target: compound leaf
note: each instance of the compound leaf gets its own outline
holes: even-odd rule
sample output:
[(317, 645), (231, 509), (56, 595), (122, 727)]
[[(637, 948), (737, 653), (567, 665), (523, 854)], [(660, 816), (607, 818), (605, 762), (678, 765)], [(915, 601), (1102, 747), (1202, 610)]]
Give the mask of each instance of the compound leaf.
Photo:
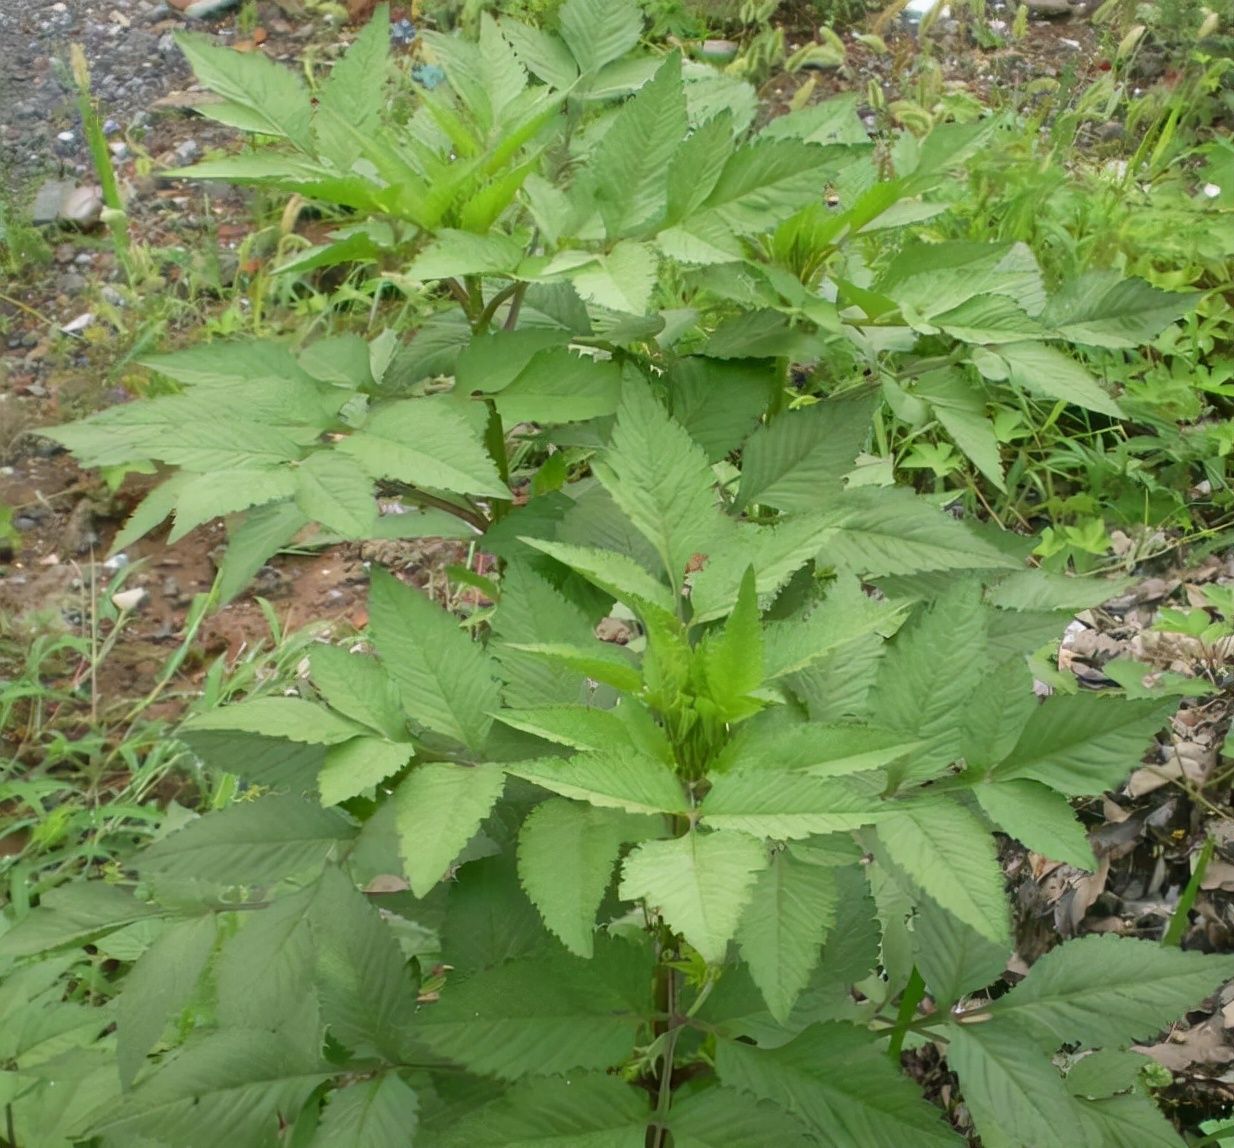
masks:
[(384, 663), (400, 687), (407, 712), (421, 724), (476, 751), (483, 745), (492, 723), (491, 713), (500, 705), (500, 689), (488, 657), (477, 643), (473, 642), (450, 615), (417, 590), (403, 585), (386, 572), (374, 569), (369, 600), (372, 636)]
[(590, 958), (594, 952), (595, 917), (611, 880), (622, 844), (651, 837), (664, 827), (653, 818), (552, 798), (537, 806), (525, 820), (519, 833), (518, 864), (521, 883), (549, 928), (575, 955)]
[(797, 859), (789, 849), (775, 852), (768, 867), (760, 873), (736, 934), (740, 951), (774, 1018), (785, 1023), (798, 997), (805, 988), (820, 957), (821, 946), (835, 920), (838, 896), (832, 868)]
[(624, 900), (643, 900), (649, 909), (659, 912), (672, 929), (681, 933), (708, 963), (722, 963), (729, 942), (736, 932), (742, 912), (753, 891), (758, 872), (767, 865), (766, 851), (759, 841), (748, 834), (732, 831), (706, 833), (693, 829), (680, 838), (644, 842), (633, 851), (624, 863), (619, 893)]
[(400, 848), (413, 894), (422, 898), (444, 877), (448, 868), (474, 834), (501, 794), (505, 777), (500, 768), (491, 765), (467, 766), (439, 763), (418, 765), (400, 784), (394, 795)]

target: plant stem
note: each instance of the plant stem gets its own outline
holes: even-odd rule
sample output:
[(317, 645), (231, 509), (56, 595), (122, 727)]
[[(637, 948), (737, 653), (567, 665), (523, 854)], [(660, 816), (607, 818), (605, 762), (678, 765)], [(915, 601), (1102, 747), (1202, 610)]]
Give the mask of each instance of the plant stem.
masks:
[(1191, 876), (1179, 899), (1177, 906), (1163, 935), (1161, 941), (1162, 947), (1179, 946), (1188, 923), (1189, 915), (1199, 891), (1215, 847), (1215, 839), (1209, 835), (1204, 843)]
[(511, 331), (515, 329), (528, 286), (527, 282), (521, 282), (516, 285), (510, 309), (504, 324), (504, 330)]
[(915, 964), (910, 977), (902, 994), (895, 1026), (891, 1036), (888, 1053), (893, 1062), (898, 1066), (905, 1037), (913, 1022), (917, 1008), (925, 994), (925, 983)]
[(495, 294), (487, 303), (474, 324), (473, 332), (478, 335), (486, 332), (500, 306), (518, 293), (520, 288), (525, 289), (526, 284), (516, 283), (510, 283)]
[(656, 1126), (651, 1148), (663, 1148), (668, 1129), (667, 1121), (672, 1097), (672, 1074), (675, 1048), (682, 1026), (676, 1014), (678, 971), (662, 964), (657, 971), (657, 997), (662, 999), (668, 1018), (668, 1027), (661, 1060), (661, 1070), (654, 1118)]
[(78, 107), (85, 135), (99, 182), (103, 202), (108, 211), (107, 224), (112, 236), (117, 258), (132, 280), (133, 270), (127, 220), (111, 156), (97, 110), (91, 95), (91, 80), (84, 51), (79, 44), (71, 44), (70, 49), (70, 66), (78, 95)]

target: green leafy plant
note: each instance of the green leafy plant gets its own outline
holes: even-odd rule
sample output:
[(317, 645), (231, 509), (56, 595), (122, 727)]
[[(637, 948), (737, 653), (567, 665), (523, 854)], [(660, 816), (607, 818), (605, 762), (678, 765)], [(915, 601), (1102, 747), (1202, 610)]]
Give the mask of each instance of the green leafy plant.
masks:
[[(309, 1144), (436, 1144), (583, 1143), (892, 1145), (963, 1142), (887, 1057), (910, 1041), (942, 1043), (978, 1132), (1014, 1145), (1113, 1143), (1126, 1126), (1164, 1145), (1180, 1141), (1137, 1082), (1141, 1058), (1124, 1050), (1234, 975), (1234, 962), (1108, 936), (1070, 941), (1041, 959), (1021, 985), (993, 998), (1013, 945), (993, 829), (1082, 868), (1096, 863), (1067, 800), (1118, 784), (1175, 703), (1083, 695), (1036, 699), (1025, 658), (1091, 591), (1083, 584), (1022, 571), (1018, 559), (905, 494), (893, 548), (851, 527), (841, 483), (857, 450), (834, 434), (843, 403), (783, 414), (746, 441), (743, 486), (766, 505), (788, 505), (807, 483), (819, 504), (760, 524), (726, 508), (705, 450), (642, 383), (631, 384), (591, 468), (607, 501), (608, 547), (526, 537), (494, 587), (496, 606), (470, 628), (388, 574), (373, 575), (369, 652), (317, 646), (302, 694), (246, 701), (196, 717), (182, 734), (204, 760), (240, 773), (255, 795), (176, 829), (133, 860), (138, 879), (52, 890), (1, 937), (9, 1033), (74, 1032), (57, 1060), (18, 1034), (5, 1051), (28, 1081), (8, 1101), (20, 1143), (43, 1144), (54, 1134), (116, 1143), (271, 1144), (281, 1124)], [(103, 1011), (63, 995), (63, 977), (82, 978), (82, 943), (105, 953), (118, 930), (143, 950)], [(617, 612), (633, 629), (626, 647), (596, 640), (593, 624)], [(921, 569), (951, 570), (950, 588), (922, 601)], [(786, 462), (785, 445), (822, 428), (817, 453)], [(69, 1109), (47, 1105), (47, 1089), (73, 1083)], [(858, 575), (885, 588), (881, 599), (863, 593)]]
[(846, 1148), (963, 1143), (899, 1069), (904, 1049), (942, 1047), (975, 1130), (988, 1145), (1179, 1144), (1149, 1099), (1136, 1055), (1127, 1051), (1234, 974), (1234, 962), (1107, 936), (1064, 943), (1011, 988), (1012, 925), (994, 833), (1084, 869), (1097, 864), (1069, 801), (1119, 785), (1177, 700), (1035, 693), (1028, 659), (1106, 588), (1024, 568), (1033, 540), (970, 524), (942, 509), (953, 492), (897, 487), (898, 426), (940, 437), (997, 487), (1018, 425), (996, 408), (1080, 410), (1116, 426), (1122, 405), (1068, 348), (1133, 349), (1188, 311), (1193, 298), (1097, 271), (1050, 290), (1022, 243), (928, 242), (911, 230), (941, 212), (935, 192), (998, 126), (952, 123), (875, 148), (848, 97), (799, 111), (754, 132), (751, 89), (680, 59), (638, 54), (642, 22), (633, 5), (567, 0), (554, 33), (481, 16), (478, 47), (458, 38), (432, 42), (448, 78), (401, 119), (387, 106), (383, 15), (314, 94), (275, 65), (184, 41), (199, 75), (225, 99), (208, 114), (276, 141), (195, 172), (298, 192), (359, 213), (319, 258), (407, 260), (384, 274), (427, 312), (414, 334), (211, 345), (151, 361), (181, 388), (51, 432), (88, 465), (175, 467), (133, 515), (117, 546), (173, 518), (173, 538), (222, 513), (233, 517), (216, 599), (237, 594), (267, 556), (288, 543), (430, 535), (469, 539), (497, 562), (466, 580), (485, 602), (463, 618), (375, 569), (365, 644), (315, 647), (296, 695), (255, 698), (195, 716), (180, 733), (205, 764), (241, 779), (236, 801), (181, 825), (100, 881), (55, 889), (0, 924), (0, 1009), (14, 1083), (3, 1099), (20, 1143), (306, 1145), (829, 1145)]
[[(389, 122), (382, 78), (387, 66), (384, 14), (373, 22), (312, 98), (300, 80), (269, 61), (183, 40), (200, 77), (226, 98), (206, 113), (282, 142), (188, 170), (197, 177), (245, 181), (325, 199), (368, 216), (327, 246), (299, 257), (299, 269), (376, 256), (383, 247), (411, 255), (405, 271), (384, 274), (426, 301), (428, 314), (408, 344), (389, 328), (369, 344), (354, 335), (319, 340), (295, 354), (269, 342), (206, 348), (146, 361), (184, 392), (128, 405), (51, 432), (89, 466), (168, 464), (179, 469), (144, 502), (117, 543), (122, 546), (175, 513), (174, 537), (217, 515), (234, 514), (220, 597), (232, 597), (272, 552), (308, 530), (324, 539), (485, 531), (503, 523), (528, 489), (558, 493), (615, 412), (625, 380), (651, 379), (714, 460), (733, 450), (761, 415), (862, 389), (873, 375), (888, 409), (915, 434), (945, 434), (954, 451), (945, 459), (881, 434), (882, 453), (943, 478), (958, 467), (1005, 491), (1014, 409), (1076, 407), (1096, 421), (1119, 419), (1120, 402), (1061, 345), (1135, 348), (1189, 309), (1194, 299), (1101, 271), (1079, 276), (1050, 295), (1032, 253), (1022, 244), (912, 241), (903, 230), (945, 209), (928, 198), (996, 129), (992, 123), (940, 125), (921, 141), (901, 135), (887, 164), (856, 117), (856, 98), (844, 97), (782, 117), (751, 135), (755, 98), (750, 87), (698, 64), (634, 54), (642, 24), (636, 7), (572, 0), (560, 10), (560, 35), (484, 16), (478, 46), (444, 36), (431, 40), (451, 87), (424, 93), (407, 123)], [(551, 535), (569, 499), (535, 500), (536, 533)], [(421, 513), (378, 516), (378, 494)], [(735, 493), (741, 510), (756, 496), (748, 478)]]

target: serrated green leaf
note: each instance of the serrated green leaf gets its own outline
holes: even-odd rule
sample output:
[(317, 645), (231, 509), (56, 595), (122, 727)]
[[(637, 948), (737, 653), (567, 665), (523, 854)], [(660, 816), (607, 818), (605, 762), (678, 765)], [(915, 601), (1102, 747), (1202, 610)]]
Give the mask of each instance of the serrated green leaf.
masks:
[(766, 677), (775, 680), (803, 670), (845, 644), (859, 638), (874, 642), (873, 634), (887, 635), (896, 628), (903, 615), (902, 608), (872, 598), (864, 592), (858, 579), (842, 575), (833, 582), (824, 600), (803, 617), (766, 623), (764, 627), (764, 646), (766, 653)]
[(1156, 699), (1137, 701), (1102, 697), (1092, 694), (1052, 695), (1033, 711), (1016, 745), (989, 774), (995, 780), (1023, 779), (1040, 782), (1068, 796), (1090, 795), (1118, 785), (1136, 768), (1153, 735), (1177, 706), (1177, 699)]
[(643, 842), (629, 855), (623, 866), (619, 895), (626, 900), (643, 900), (649, 909), (660, 913), (671, 928), (681, 934), (709, 964), (722, 963), (729, 942), (733, 937), (760, 870), (767, 865), (767, 852), (757, 839), (745, 833), (733, 831), (706, 833), (693, 829), (681, 838)]
[(217, 931), (214, 916), (208, 915), (172, 923), (138, 960), (124, 979), (116, 1004), (116, 1061), (122, 1085), (128, 1088), (144, 1063), (147, 1055), (162, 1035), (170, 1021), (188, 1004), (196, 990), (214, 947)]
[(197, 879), (225, 885), (273, 883), (284, 878), (320, 869), (330, 857), (336, 856), (357, 831), (347, 818), (334, 811), (292, 796), (269, 796), (232, 805), (196, 819), (148, 848), (138, 859), (138, 869), (144, 876)]
[(352, 133), (338, 130), (335, 120), (343, 120), (359, 134), (375, 135), (379, 128), (386, 95), (383, 81), (388, 73), (390, 56), (389, 11), (387, 5), (380, 5), (342, 58), (336, 62), (316, 93), (319, 111), (312, 125), (320, 152), (343, 171), (349, 171), (362, 152)]
[(931, 334), (938, 328), (964, 343), (985, 344), (1046, 337), (1047, 333), (1037, 321), (1029, 316), (1013, 299), (1001, 294), (975, 296), (946, 311), (938, 312), (932, 310), (926, 323), (912, 322), (915, 328)]
[(1022, 983), (989, 1007), (995, 1017), (1009, 1019), (1038, 1033), (1053, 1046), (1074, 1042), (1092, 1046), (1118, 1046), (1150, 1037), (1234, 975), (1234, 958), (1168, 948), (1151, 942), (1105, 935), (1095, 935), (1067, 941), (1038, 960)]
[(1045, 302), (1043, 277), (1035, 256), (1026, 244), (958, 241), (930, 244), (919, 241), (903, 246), (877, 284), (876, 290), (927, 318), (942, 314), (978, 296), (993, 294), (1015, 299), (1027, 314), (1037, 316)]
[(1036, 1148), (1080, 1148), (1097, 1143), (1084, 1137), (1073, 1114), (1076, 1104), (1048, 1056), (1036, 1051), (1014, 1027), (994, 1023), (953, 1027), (949, 1030), (948, 1065), (959, 1075), (962, 1094), (978, 1133), (985, 1129), (1011, 1135), (1011, 1143)]
[(597, 643), (584, 647), (579, 647), (556, 643), (518, 643), (507, 646), (509, 650), (533, 657), (587, 679), (589, 688), (596, 683), (604, 683), (624, 692), (634, 693), (640, 689), (643, 683), (642, 675), (633, 660), (619, 653), (620, 647)]
[(551, 349), (562, 350), (569, 339), (567, 331), (550, 328), (529, 328), (515, 331), (492, 331), (474, 336), (458, 356), (453, 371), (457, 388), (464, 393), (497, 393), (512, 384), (537, 356)]
[(851, 785), (843, 778), (812, 777), (804, 773), (780, 773), (773, 770), (757, 770), (750, 772), (720, 774), (712, 777), (712, 786), (699, 811), (706, 824), (714, 829), (733, 829), (776, 839), (800, 839), (815, 834), (851, 830), (875, 823), (888, 815), (888, 806), (876, 796)]
[(712, 1088), (673, 1102), (669, 1122), (675, 1148), (769, 1148), (806, 1148), (817, 1143), (799, 1122), (773, 1103), (723, 1088)]
[(1062, 861), (1079, 869), (1093, 871), (1096, 865), (1093, 849), (1082, 826), (1076, 819), (1065, 797), (1041, 784), (1025, 780), (1005, 780), (977, 784), (972, 789), (977, 802), (998, 828), (1030, 849), (1052, 860)]
[(261, 697), (207, 711), (191, 718), (185, 724), (185, 731), (220, 730), (246, 732), (309, 744), (334, 745), (364, 734), (363, 728), (313, 702), (293, 697)]
[(503, 709), (493, 716), (502, 723), (552, 742), (583, 750), (601, 750), (616, 745), (634, 746), (625, 723), (611, 710), (597, 709), (579, 705), (554, 705), (522, 709)]
[(505, 776), (497, 766), (485, 765), (472, 767), (439, 763), (418, 765), (399, 786), (394, 795), (401, 853), (413, 894), (422, 898), (444, 877), (448, 868), (469, 841), (500, 796)]
[(176, 42), (188, 60), (198, 80), (211, 90), (241, 107), (261, 125), (260, 130), (267, 134), (286, 139), (300, 150), (311, 154), (310, 116), (311, 112), (308, 90), (293, 70), (276, 64), (261, 53), (243, 53), (220, 47), (205, 35), (183, 32), (176, 35)]
[(298, 506), (290, 502), (272, 503), (245, 514), (238, 520), (228, 522), (226, 552), (219, 570), (215, 589), (218, 597), (217, 606), (225, 605), (241, 592), (266, 561), (295, 538), (298, 533), (308, 524), (308, 520)]
[(464, 415), (434, 398), (413, 398), (381, 406), (371, 414), (361, 430), (338, 443), (335, 449), (354, 456), (373, 477), (391, 478), (420, 486), (487, 497), (509, 498), (509, 491)]
[(875, 727), (855, 724), (834, 724), (807, 722), (769, 730), (750, 728), (731, 740), (715, 763), (716, 772), (754, 773), (760, 771), (777, 772), (798, 771), (815, 778), (839, 777), (881, 768), (904, 756), (917, 747), (918, 743), (899, 734)]
[(688, 803), (672, 767), (663, 761), (632, 748), (615, 747), (601, 752), (580, 754), (565, 760), (552, 758), (510, 764), (504, 767), (507, 772), (562, 796), (584, 801), (601, 808), (623, 809), (628, 813), (663, 813), (684, 814), (688, 812)]
[(318, 774), (325, 759), (326, 747), (317, 744), (299, 743), (283, 738), (223, 730), (189, 730), (182, 727), (177, 735), (207, 768), (231, 772), (249, 783), (266, 787), (275, 792), (300, 796), (315, 792)]
[[(682, 81), (680, 52), (671, 53), (663, 62), (653, 78), (621, 107), (593, 153), (588, 168), (594, 179), (596, 200), (609, 239), (643, 233), (663, 217), (667, 209), (667, 174), (670, 161), (687, 133), (686, 103)], [(616, 308), (642, 314), (645, 306)], [(580, 292), (589, 297), (581, 285)]]
[(892, 817), (880, 823), (876, 831), (884, 853), (907, 879), (975, 931), (997, 944), (1009, 944), (1009, 918), (1002, 873), (992, 839), (982, 823), (963, 807), (950, 801), (933, 804), (907, 803)]
[(595, 917), (611, 880), (621, 847), (626, 843), (644, 840), (665, 828), (654, 818), (580, 804), (562, 799), (550, 799), (537, 806), (527, 817), (519, 833), (518, 861), (521, 883), (551, 931), (577, 956), (592, 957), (596, 926)]
[(214, 518), (291, 498), (296, 490), (296, 476), (290, 470), (253, 467), (236, 467), (215, 470), (210, 473), (195, 476), (177, 487), (174, 524), (168, 536), (168, 543), (174, 543), (198, 526)]
[(825, 401), (803, 410), (785, 412), (753, 433), (743, 448), (741, 481), (736, 502), (738, 509), (755, 502), (787, 511), (814, 511), (822, 508), (839, 492), (843, 478), (851, 470), (869, 432), (876, 395), (864, 393)]
[(579, 608), (560, 594), (524, 561), (509, 562), (502, 576), (500, 601), (491, 624), (494, 638), (489, 647), (505, 682), (504, 697), (508, 706), (521, 707), (581, 702), (585, 686), (583, 673), (542, 656), (513, 648), (511, 644), (538, 643), (560, 644), (576, 648), (586, 648), (594, 639), (593, 625)]
[(566, 45), (556, 36), (551, 33), (509, 18), (502, 18), (499, 23), (500, 31), (510, 44), (521, 63), (534, 75), (545, 82), (550, 88), (569, 89), (578, 78), (578, 66)]
[(592, 1069), (601, 1070), (623, 1061), (630, 1053), (636, 1032), (644, 1023), (646, 988), (652, 965), (649, 952), (622, 941), (601, 940), (590, 962), (553, 949), (531, 958), (513, 960), (445, 987), (440, 1002), (421, 1012), (418, 1036), (434, 1051), (463, 1065), (470, 1071), (508, 1079)]
[(558, 13), (561, 35), (584, 75), (596, 72), (605, 65), (626, 55), (637, 43), (642, 31), (642, 14), (633, 0), (567, 0)]
[(1104, 391), (1095, 377), (1076, 360), (1054, 347), (1034, 342), (1018, 342), (997, 347), (996, 351), (1006, 364), (1011, 383), (1032, 395), (1070, 403), (1117, 418), (1125, 417), (1119, 404)]
[(1182, 1148), (1184, 1142), (1173, 1125), (1152, 1100), (1142, 1095), (1130, 1094), (1092, 1101), (1079, 1098), (1077, 1106), (1083, 1128), (1091, 1143), (1101, 1144), (1101, 1148)]
[(97, 1135), (124, 1138), (146, 1136), (160, 1143), (171, 1143), (188, 1148), (215, 1148), (223, 1142), (231, 1148), (266, 1148), (282, 1120), (293, 1121), (315, 1088), (334, 1073), (289, 1047), (284, 1038), (255, 1030), (235, 1029), (214, 1033), (194, 1043), (118, 1101), (110, 1103), (95, 1118), (91, 1131)]
[(736, 604), (721, 630), (707, 635), (698, 649), (709, 701), (713, 704), (720, 719), (727, 722), (737, 721), (755, 711), (761, 704), (749, 696), (763, 684), (764, 666), (761, 622), (753, 568), (749, 568), (743, 579)]
[(359, 1057), (378, 1056), (392, 1063), (402, 1063), (415, 1055), (414, 1027), (417, 1011), (417, 982), (407, 965), (395, 935), (343, 871), (333, 867), (324, 874), (309, 917), (316, 982), (320, 996), (322, 1016), (334, 1037)]
[(400, 688), (407, 712), (419, 723), (476, 751), (483, 745), (493, 721), (489, 715), (500, 706), (500, 693), (491, 662), (481, 647), (463, 632), (452, 617), (417, 590), (403, 585), (386, 572), (374, 569), (369, 599), (371, 634), (385, 665)]
[(961, 755), (965, 710), (985, 675), (984, 651), (988, 620), (976, 584), (961, 582), (933, 602), (928, 609), (918, 611), (898, 632), (882, 662), (870, 703), (882, 726), (923, 744), (895, 774), (898, 780), (922, 780), (939, 774)]
[(494, 397), (494, 402), (506, 425), (511, 426), (523, 422), (554, 424), (582, 421), (610, 415), (616, 412), (621, 392), (621, 368), (613, 360), (599, 360), (558, 347), (543, 351), (533, 356), (524, 369)]
[(689, 356), (671, 365), (667, 376), (669, 405), (672, 416), (706, 451), (709, 461), (718, 462), (743, 442), (755, 426), (777, 381), (766, 362), (755, 362), (706, 360), (700, 356)]
[(457, 278), (472, 275), (511, 274), (518, 267), (524, 253), (521, 245), (512, 238), (499, 234), (480, 235), (465, 231), (444, 228), (436, 231), (434, 240), (413, 260), (406, 272), (409, 277), (426, 280)]
[(939, 371), (923, 376), (913, 388), (913, 394), (927, 402), (932, 412), (952, 440), (972, 463), (1000, 490), (1006, 490), (1000, 455), (1000, 446), (992, 422), (986, 415), (986, 402), (980, 390), (969, 383), (959, 371)]
[(832, 869), (797, 859), (790, 850), (776, 851), (768, 867), (761, 872), (735, 935), (742, 955), (774, 1018), (785, 1023), (796, 1001), (805, 988), (820, 957), (822, 944), (835, 921), (838, 895)]
[(565, 1079), (554, 1077), (530, 1080), (516, 1085), (491, 1104), (470, 1112), (445, 1134), (444, 1148), (644, 1148), (649, 1111), (643, 1095), (635, 1088), (614, 1077), (599, 1073), (576, 1073)]
[(355, 459), (334, 451), (322, 450), (314, 453), (297, 468), (295, 474), (295, 497), (298, 505), (307, 517), (337, 532), (345, 538), (358, 539), (370, 537), (377, 520), (377, 508), (371, 480)]
[(745, 571), (753, 564), (756, 577), (756, 589), (764, 605), (813, 557), (830, 536), (830, 525), (816, 516), (789, 516), (776, 525), (735, 524), (718, 543), (704, 553), (705, 563), (693, 577), (690, 596), (693, 607), (692, 621), (700, 623), (725, 616), (735, 604)]
[(419, 1102), (415, 1091), (392, 1071), (373, 1079), (360, 1081), (330, 1092), (317, 1133), (309, 1148), (398, 1148), (413, 1141), (418, 1123)]
[(739, 235), (762, 233), (806, 204), (819, 198), (820, 188), (826, 183), (823, 171), (835, 161), (826, 149), (794, 140), (768, 140), (742, 146), (728, 159), (713, 189), (700, 209), (700, 214), (713, 216), (724, 223), (729, 230)]
[(362, 724), (392, 740), (399, 740), (406, 735), (406, 723), (391, 678), (375, 657), (370, 655), (351, 652), (335, 646), (319, 644), (313, 647), (309, 655), (311, 679), (330, 707), (351, 720)]
[(0, 957), (14, 958), (30, 956), (92, 937), (138, 920), (161, 914), (160, 907), (136, 900), (131, 889), (98, 881), (89, 881), (66, 884), (49, 890), (42, 895), (39, 906), (28, 911), (0, 940)]
[(1042, 319), (1060, 335), (1073, 342), (1090, 346), (1133, 349), (1146, 344), (1172, 322), (1193, 310), (1200, 296), (1193, 293), (1172, 293), (1155, 288), (1141, 279), (1125, 278), (1115, 271), (1091, 271), (1065, 285), (1046, 307)]
[(215, 970), (218, 1020), (223, 1027), (278, 1032), (298, 1047), (316, 1048), (322, 1038), (317, 996), (314, 990), (314, 942), (309, 927), (309, 914), (320, 886), (312, 884), (287, 896), (280, 897), (261, 910), (244, 914), (238, 930), (225, 941)]
[(1011, 955), (1009, 947), (994, 942), (964, 924), (951, 914), (927, 899), (916, 904), (912, 922), (913, 958), (933, 998), (940, 1004), (952, 1004), (966, 994), (988, 987), (1002, 976)]
[(622, 239), (610, 252), (598, 256), (571, 274), (570, 281), (581, 297), (597, 306), (625, 314), (642, 315), (648, 311), (656, 281), (658, 257), (651, 245)]
[(987, 597), (990, 604), (1003, 609), (1031, 611), (1042, 610), (1063, 610), (1075, 612), (1097, 606), (1129, 589), (1131, 582), (1126, 578), (1086, 577), (1050, 573), (1037, 569), (1008, 574), (990, 588)]
[(783, 1047), (767, 1049), (727, 1040), (717, 1042), (716, 1069), (724, 1085), (772, 1101), (800, 1119), (811, 1133), (833, 1148), (959, 1148), (963, 1141), (948, 1127), (939, 1110), (922, 1099), (918, 1089), (900, 1073), (869, 1033), (851, 1025), (833, 1023), (813, 1025)]
[(320, 798), (323, 805), (336, 805), (367, 792), (386, 778), (402, 769), (414, 755), (411, 744), (392, 742), (376, 737), (361, 736), (332, 746), (327, 750), (324, 763), (317, 779)]
[(869, 576), (922, 573), (927, 571), (1018, 568), (1021, 562), (1003, 552), (953, 518), (907, 491), (892, 488), (875, 490), (859, 489), (847, 492), (836, 510), (820, 516), (820, 523), (827, 522), (833, 528), (819, 547), (821, 560)]
[(120, 552), (159, 526), (174, 510), (181, 491), (196, 478), (189, 472), (180, 472), (165, 480), (148, 493), (126, 521), (124, 526), (114, 539), (109, 550), (109, 555)]
[(610, 594), (636, 607), (647, 604), (668, 614), (675, 613), (675, 600), (673, 591), (633, 559), (616, 552), (527, 537), (520, 539), (531, 547), (561, 562)]

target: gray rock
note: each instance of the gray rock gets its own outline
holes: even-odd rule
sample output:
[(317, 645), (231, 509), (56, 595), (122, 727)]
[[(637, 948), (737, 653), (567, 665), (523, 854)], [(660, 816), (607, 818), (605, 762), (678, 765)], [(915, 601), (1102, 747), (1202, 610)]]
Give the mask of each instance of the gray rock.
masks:
[(32, 211), (32, 223), (37, 226), (44, 226), (55, 222), (60, 218), (61, 205), (67, 195), (75, 189), (73, 182), (58, 180), (47, 180), (38, 188)]
[(1069, 17), (1081, 9), (1083, 5), (1083, 0), (1075, 3), (1070, 0), (1023, 0), (1031, 16), (1050, 19)]
[(176, 145), (174, 152), (177, 161), (181, 166), (193, 163), (200, 154), (201, 149), (199, 143), (194, 139), (190, 138)]

